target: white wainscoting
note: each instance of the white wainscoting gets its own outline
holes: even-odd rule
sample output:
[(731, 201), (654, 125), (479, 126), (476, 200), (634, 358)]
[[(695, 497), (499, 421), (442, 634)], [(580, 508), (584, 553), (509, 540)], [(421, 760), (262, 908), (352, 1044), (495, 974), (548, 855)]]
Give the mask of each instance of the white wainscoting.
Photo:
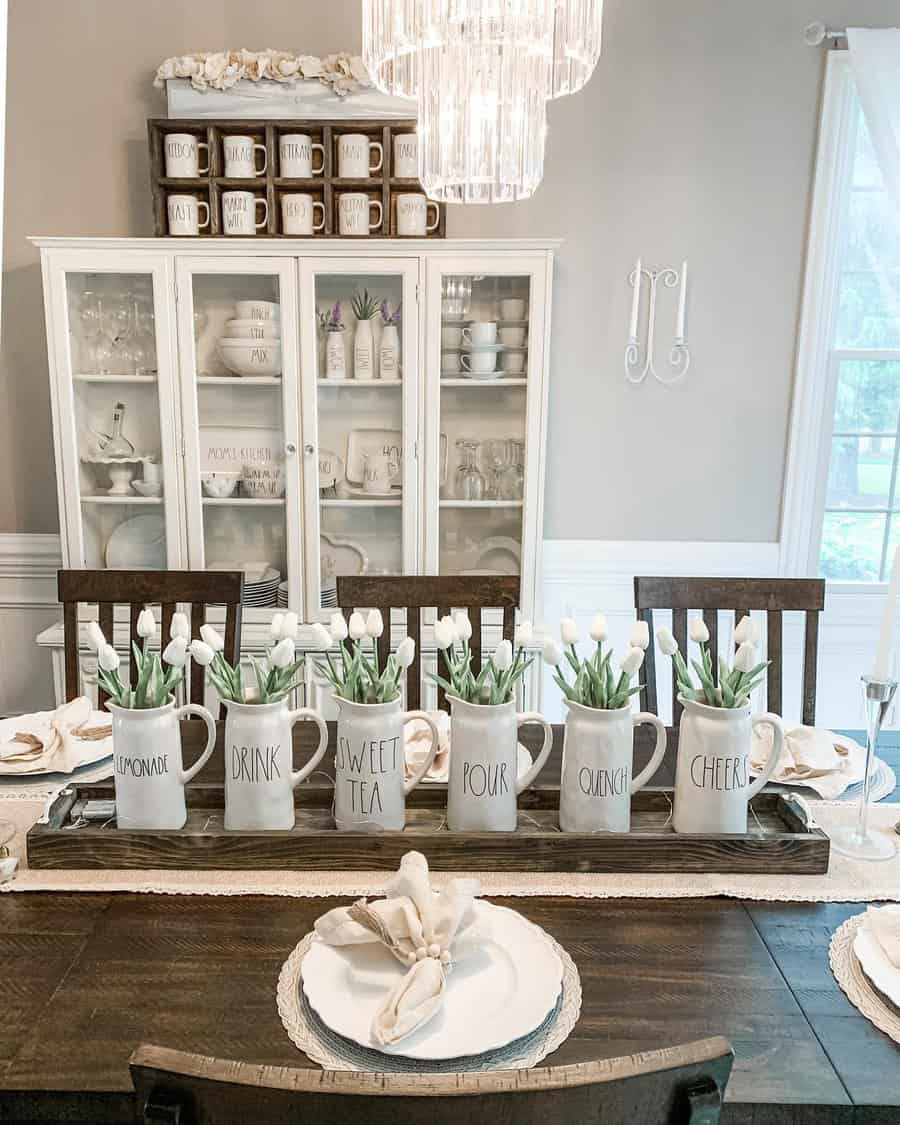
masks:
[(0, 715), (43, 709), (54, 706), (54, 696), (50, 653), (34, 644), (36, 635), (61, 617), (57, 597), (56, 571), (61, 564), (60, 541), (56, 534), (0, 534), (0, 698)]

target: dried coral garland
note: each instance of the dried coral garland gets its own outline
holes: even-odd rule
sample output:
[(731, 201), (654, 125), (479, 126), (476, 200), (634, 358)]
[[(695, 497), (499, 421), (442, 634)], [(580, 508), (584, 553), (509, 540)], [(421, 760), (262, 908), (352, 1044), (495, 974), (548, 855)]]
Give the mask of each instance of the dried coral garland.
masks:
[(196, 90), (210, 89), (227, 90), (242, 80), (257, 82), (264, 80), (286, 84), (315, 79), (330, 87), (336, 95), (343, 96), (372, 85), (361, 57), (343, 53), (329, 55), (324, 58), (271, 49), (256, 52), (243, 49), (235, 51), (191, 53), (166, 59), (157, 69), (154, 85), (161, 88), (169, 79), (189, 79)]

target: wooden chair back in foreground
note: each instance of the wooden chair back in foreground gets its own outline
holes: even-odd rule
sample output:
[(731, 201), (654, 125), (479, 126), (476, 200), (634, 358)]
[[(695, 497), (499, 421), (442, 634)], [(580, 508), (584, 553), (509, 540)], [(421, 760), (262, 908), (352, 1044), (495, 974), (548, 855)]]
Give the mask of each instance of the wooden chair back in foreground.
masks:
[[(824, 609), (825, 581), (820, 579), (638, 577), (634, 579), (635, 608), (639, 619), (648, 622), (652, 639), (646, 655), (645, 668), (646, 687), (642, 695), (642, 707), (656, 713), (658, 704), (655, 664), (654, 610), (672, 610), (672, 631), (682, 653), (687, 654), (688, 629), (687, 610), (701, 611), (710, 634), (710, 652), (715, 667), (718, 659), (717, 614), (719, 610), (734, 610), (735, 623), (752, 610), (766, 612), (766, 658), (771, 662), (767, 672), (767, 709), (782, 715), (783, 702), (782, 631), (784, 611), (804, 611), (806, 615), (803, 653), (802, 720), (804, 725), (814, 726), (815, 714), (819, 614)], [(679, 723), (682, 708), (678, 702), (673, 668), (673, 726)]]
[(276, 1125), (457, 1125), (465, 1122), (530, 1125), (717, 1125), (734, 1056), (725, 1038), (711, 1038), (686, 1045), (579, 1064), (526, 1070), (433, 1074), (392, 1074), (288, 1068), (217, 1059), (144, 1044), (131, 1055), (130, 1067), (136, 1094), (137, 1122), (141, 1125), (243, 1125), (250, 1120)]
[[(238, 661), (240, 645), (241, 603), (243, 572), (135, 570), (91, 570), (65, 569), (58, 572), (58, 598), (63, 605), (64, 619), (65, 691), (67, 702), (80, 694), (80, 675), (78, 607), (80, 603), (97, 604), (99, 624), (109, 642), (113, 642), (115, 605), (129, 606), (129, 670), (133, 684), (136, 670), (130, 641), (139, 641), (137, 630), (138, 615), (145, 606), (161, 606), (161, 637), (164, 645), (168, 642), (170, 623), (178, 605), (189, 605), (192, 636), (198, 636), (209, 605), (225, 605), (224, 655), (233, 665)], [(204, 677), (199, 666), (193, 665), (190, 681), (190, 701), (202, 704), (204, 691)], [(102, 708), (108, 696), (98, 686), (98, 706)]]
[[(515, 611), (519, 603), (520, 581), (518, 576), (463, 576), (400, 576), (396, 577), (350, 576), (337, 578), (337, 600), (346, 617), (357, 607), (377, 608), (382, 615), (386, 628), (378, 643), (379, 659), (382, 668), (391, 647), (390, 624), (392, 609), (406, 609), (406, 631), (416, 644), (415, 659), (407, 671), (406, 707), (413, 710), (421, 708), (421, 610), (434, 608), (439, 618), (454, 609), (467, 611), (473, 630), (470, 644), (474, 668), (480, 667), (482, 648), (482, 610), (487, 609), (502, 609), (502, 636), (512, 642), (515, 628)], [(438, 688), (438, 709), (448, 709), (443, 689)], [(445, 672), (441, 660), (440, 671)]]

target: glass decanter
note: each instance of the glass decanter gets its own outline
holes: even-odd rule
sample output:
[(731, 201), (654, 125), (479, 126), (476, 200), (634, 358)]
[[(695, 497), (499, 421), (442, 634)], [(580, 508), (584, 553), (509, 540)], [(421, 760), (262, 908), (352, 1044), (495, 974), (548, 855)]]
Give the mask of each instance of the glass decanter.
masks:
[(135, 451), (135, 447), (123, 434), (123, 429), (125, 406), (122, 402), (117, 402), (114, 410), (112, 435), (109, 441), (103, 448), (104, 456), (112, 458), (126, 458), (132, 456)]
[(461, 463), (456, 472), (455, 481), (455, 488), (457, 497), (464, 500), (480, 500), (484, 498), (486, 485), (485, 478), (477, 466), (477, 457), (480, 442), (474, 440), (466, 439), (459, 439), (456, 444), (461, 452)]

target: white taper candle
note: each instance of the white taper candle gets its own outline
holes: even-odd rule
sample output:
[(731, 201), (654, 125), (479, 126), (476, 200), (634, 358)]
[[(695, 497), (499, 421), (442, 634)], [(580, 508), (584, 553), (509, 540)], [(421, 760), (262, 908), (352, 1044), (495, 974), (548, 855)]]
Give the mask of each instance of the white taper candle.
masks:
[(642, 260), (639, 258), (636, 265), (629, 335), (629, 339), (636, 339), (637, 337), (642, 277)]
[(682, 269), (677, 321), (676, 337), (680, 340), (685, 339), (686, 311), (686, 293), (688, 270), (688, 265), (685, 259)]
[(883, 613), (873, 677), (877, 680), (887, 680), (891, 678), (892, 666), (891, 660), (896, 621), (898, 592), (900, 592), (900, 545), (895, 552), (891, 573), (886, 602)]

